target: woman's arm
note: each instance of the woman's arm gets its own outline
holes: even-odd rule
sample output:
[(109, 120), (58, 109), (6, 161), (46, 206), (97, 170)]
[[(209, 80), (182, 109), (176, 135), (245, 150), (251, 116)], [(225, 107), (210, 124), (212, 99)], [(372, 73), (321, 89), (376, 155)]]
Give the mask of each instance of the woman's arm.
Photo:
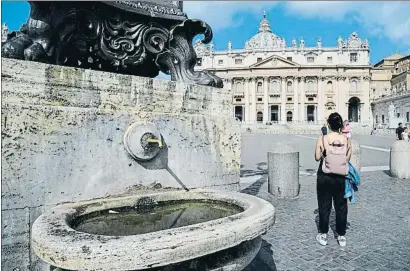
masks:
[(347, 138), (347, 148), (348, 146), (347, 155), (347, 160), (350, 161), (352, 154), (352, 148), (351, 139), (349, 138)]
[(322, 157), (323, 150), (322, 141), (323, 143), (322, 137), (324, 136), (319, 136), (319, 137), (316, 144), (315, 153), (315, 159), (316, 161), (320, 161)]

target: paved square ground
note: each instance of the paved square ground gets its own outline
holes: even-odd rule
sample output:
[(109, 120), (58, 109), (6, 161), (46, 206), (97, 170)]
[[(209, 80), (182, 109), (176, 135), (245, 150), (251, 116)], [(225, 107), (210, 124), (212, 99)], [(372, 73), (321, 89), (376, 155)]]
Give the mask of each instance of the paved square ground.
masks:
[[(301, 191), (298, 199), (292, 200), (276, 200), (267, 193), (267, 177), (264, 173), (267, 149), (274, 143), (292, 143), (299, 149), (301, 157), (301, 171), (308, 169), (317, 169), (317, 164), (313, 159), (313, 153), (315, 140), (298, 136), (244, 134), (242, 145), (242, 155), (243, 173), (256, 176), (243, 177), (241, 184), (242, 191), (271, 201), (276, 206), (276, 224), (264, 237), (263, 246), (258, 256), (245, 271), (287, 270), (410, 270), (410, 180), (399, 180), (389, 177), (385, 171), (361, 172), (362, 183), (357, 194), (357, 203), (349, 206), (347, 238), (347, 244), (346, 248), (340, 248), (335, 239), (329, 237), (329, 244), (325, 247), (319, 245), (315, 239), (317, 228), (316, 224), (317, 220), (316, 176), (300, 176)], [(367, 149), (362, 154), (362, 159), (368, 159), (366, 166), (383, 166), (388, 165), (389, 152), (381, 150)], [(389, 148), (395, 138), (371, 137), (364, 136), (358, 139), (360, 143), (370, 147), (385, 149)], [(331, 228), (334, 228), (334, 211), (331, 215)], [(331, 229), (328, 236), (333, 237)]]

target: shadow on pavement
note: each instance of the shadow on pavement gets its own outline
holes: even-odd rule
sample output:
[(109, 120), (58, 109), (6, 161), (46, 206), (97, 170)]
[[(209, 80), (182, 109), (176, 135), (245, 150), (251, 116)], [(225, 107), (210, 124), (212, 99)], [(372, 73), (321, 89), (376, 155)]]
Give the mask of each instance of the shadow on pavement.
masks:
[(255, 258), (243, 271), (277, 271), (275, 262), (272, 255), (273, 255), (272, 247), (273, 246), (264, 240), (262, 240), (262, 243), (261, 248), (259, 252)]
[(259, 193), (260, 190), (263, 185), (267, 180), (265, 176), (262, 176), (261, 178), (250, 185), (246, 188), (240, 191), (242, 193), (244, 193), (255, 196)]
[(391, 174), (390, 170), (383, 170), (383, 172), (387, 175), (392, 178), (394, 178)]

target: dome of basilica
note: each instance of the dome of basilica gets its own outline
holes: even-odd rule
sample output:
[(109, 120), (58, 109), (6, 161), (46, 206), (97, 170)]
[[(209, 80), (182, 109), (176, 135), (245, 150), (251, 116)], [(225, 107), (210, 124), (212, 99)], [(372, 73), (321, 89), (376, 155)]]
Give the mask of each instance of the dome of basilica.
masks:
[(263, 18), (259, 25), (259, 29), (258, 33), (251, 38), (251, 39), (246, 42), (245, 47), (246, 50), (257, 51), (266, 51), (278, 49), (282, 49), (286, 47), (285, 39), (279, 37), (272, 33), (271, 28), (269, 22), (266, 17), (266, 12), (264, 12)]

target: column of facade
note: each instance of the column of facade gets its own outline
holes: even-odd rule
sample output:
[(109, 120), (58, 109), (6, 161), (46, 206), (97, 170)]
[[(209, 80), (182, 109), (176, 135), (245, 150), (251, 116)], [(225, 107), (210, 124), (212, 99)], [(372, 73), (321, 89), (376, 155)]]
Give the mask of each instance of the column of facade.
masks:
[(318, 88), (317, 111), (317, 119), (318, 123), (322, 124), (324, 121), (324, 98), (323, 83), (324, 77), (320, 77), (322, 76), (318, 77)]
[(306, 121), (306, 116), (305, 118), (306, 113), (305, 102), (305, 97), (306, 97), (304, 88), (305, 84), (305, 77), (301, 77), (300, 80), (299, 89), (300, 99), (299, 116), (299, 121), (303, 122)]
[(281, 77), (281, 108), (280, 112), (281, 118), (281, 123), (284, 124), (286, 123), (286, 99), (287, 101), (286, 94), (286, 77)]
[(340, 104), (341, 96), (339, 92), (340, 88), (340, 77), (338, 76), (336, 76), (336, 80), (334, 92), (335, 98), (335, 104), (336, 106), (335, 111), (339, 113), (340, 115), (341, 106)]
[(264, 124), (265, 123), (269, 121), (269, 101), (268, 84), (268, 78), (266, 77), (263, 78), (264, 96), (263, 100), (264, 102), (263, 120)]
[(299, 102), (298, 103), (299, 87), (299, 78), (297, 77), (295, 77), (293, 81), (293, 85), (294, 87), (293, 92), (294, 90), (293, 97), (294, 104), (293, 109), (294, 107), (293, 114), (293, 120), (294, 122), (298, 122), (299, 120), (299, 112), (298, 108)]
[(350, 89), (348, 84), (346, 81), (348, 78), (344, 76), (343, 75), (340, 79), (339, 87), (340, 93), (339, 92), (340, 102), (340, 109), (339, 114), (342, 116), (343, 120), (348, 120), (348, 107), (349, 93)]
[(245, 118), (244, 116), (245, 122), (249, 122), (250, 114), (250, 99), (249, 84), (249, 80), (248, 78), (244, 78), (244, 92), (245, 110)]
[(361, 81), (360, 92), (363, 95), (360, 95), (361, 103), (360, 114), (361, 116), (360, 121), (365, 124), (371, 124), (372, 122), (372, 117), (371, 110), (370, 99), (369, 95), (366, 95), (366, 93), (370, 93), (370, 76), (364, 76)]
[(236, 91), (233, 88), (233, 83), (232, 85), (233, 79), (234, 78), (228, 78), (223, 81), (225, 81), (224, 84), (224, 89), (228, 89), (232, 91), (230, 92), (232, 92)]
[(254, 78), (250, 78), (249, 83), (250, 88), (249, 89), (252, 94), (252, 104), (250, 108), (250, 121), (256, 123), (256, 110), (257, 106), (256, 102), (257, 100), (256, 93), (257, 85), (256, 87), (257, 80)]

